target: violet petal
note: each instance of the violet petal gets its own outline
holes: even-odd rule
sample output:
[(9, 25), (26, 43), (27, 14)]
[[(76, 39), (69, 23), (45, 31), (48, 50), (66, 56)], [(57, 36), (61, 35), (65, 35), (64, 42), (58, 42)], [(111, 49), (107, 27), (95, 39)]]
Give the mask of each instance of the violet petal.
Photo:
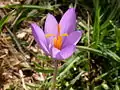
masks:
[(70, 34), (70, 35), (65, 38), (63, 42), (63, 47), (62, 45), (63, 48), (69, 45), (76, 45), (79, 41), (82, 36), (83, 31), (82, 30), (80, 31), (75, 31), (71, 33)]
[(71, 55), (72, 57), (72, 55), (75, 50), (75, 45), (70, 45), (64, 48), (56, 55), (56, 59), (59, 60), (63, 60), (69, 58)]
[(60, 21), (61, 33), (61, 34), (65, 33), (69, 33), (68, 34), (75, 30), (76, 24), (76, 18), (75, 9), (73, 8), (71, 8), (67, 10), (63, 16)]
[[(48, 42), (48, 44), (50, 44), (53, 43), (53, 39), (57, 34), (58, 30), (57, 30), (58, 29), (58, 23), (54, 16), (50, 14), (48, 14), (45, 22), (45, 34), (48, 35), (49, 37), (47, 37), (47, 42)], [(49, 34), (49, 35), (48, 34)], [(50, 34), (51, 34), (51, 35)], [(50, 35), (50, 36), (49, 35)], [(52, 35), (53, 35), (53, 36)]]
[(31, 26), (33, 35), (35, 39), (35, 40), (43, 51), (47, 54), (49, 54), (49, 52), (47, 48), (47, 43), (44, 32), (43, 31), (36, 23), (32, 23)]
[(53, 59), (56, 59), (56, 55), (60, 52), (60, 50), (54, 47), (52, 47), (52, 51), (51, 54), (53, 55), (51, 55)]
[(53, 15), (49, 14), (48, 13), (45, 23), (45, 34), (52, 34), (56, 35), (58, 31), (57, 29), (58, 25), (57, 21)]

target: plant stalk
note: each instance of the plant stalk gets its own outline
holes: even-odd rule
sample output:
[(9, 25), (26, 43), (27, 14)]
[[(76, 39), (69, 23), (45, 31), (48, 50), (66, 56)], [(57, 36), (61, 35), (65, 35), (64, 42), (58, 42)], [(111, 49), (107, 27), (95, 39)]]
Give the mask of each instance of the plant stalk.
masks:
[(51, 90), (56, 90), (56, 79), (58, 68), (58, 61), (56, 60), (54, 60), (54, 69), (53, 78)]

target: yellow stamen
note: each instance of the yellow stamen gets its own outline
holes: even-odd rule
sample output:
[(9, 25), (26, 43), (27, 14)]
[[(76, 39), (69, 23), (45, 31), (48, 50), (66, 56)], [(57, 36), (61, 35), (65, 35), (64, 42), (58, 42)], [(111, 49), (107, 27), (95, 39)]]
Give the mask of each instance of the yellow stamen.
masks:
[(69, 34), (65, 33), (60, 36), (69, 36), (67, 35)]
[(54, 34), (46, 34), (45, 37), (48, 38), (48, 37), (55, 36)]

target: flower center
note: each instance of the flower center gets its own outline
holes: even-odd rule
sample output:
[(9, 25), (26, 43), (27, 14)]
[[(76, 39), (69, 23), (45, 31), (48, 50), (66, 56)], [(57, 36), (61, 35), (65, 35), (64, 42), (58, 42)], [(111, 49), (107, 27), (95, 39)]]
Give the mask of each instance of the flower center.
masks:
[(63, 39), (62, 37), (65, 36), (69, 36), (67, 35), (69, 34), (65, 33), (61, 35), (60, 34), (61, 29), (59, 23), (57, 27), (58, 29), (57, 28), (58, 32), (57, 35), (51, 34), (47, 34), (45, 35), (47, 38), (53, 36), (54, 36), (53, 43), (54, 47), (60, 50), (61, 50)]

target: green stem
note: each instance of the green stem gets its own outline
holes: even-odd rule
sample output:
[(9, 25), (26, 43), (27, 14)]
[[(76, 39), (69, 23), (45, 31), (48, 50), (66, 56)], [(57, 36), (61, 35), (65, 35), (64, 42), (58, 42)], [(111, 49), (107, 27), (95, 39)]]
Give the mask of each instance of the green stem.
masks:
[(58, 61), (56, 60), (54, 60), (54, 67), (53, 80), (51, 90), (56, 90), (56, 79), (58, 68)]

